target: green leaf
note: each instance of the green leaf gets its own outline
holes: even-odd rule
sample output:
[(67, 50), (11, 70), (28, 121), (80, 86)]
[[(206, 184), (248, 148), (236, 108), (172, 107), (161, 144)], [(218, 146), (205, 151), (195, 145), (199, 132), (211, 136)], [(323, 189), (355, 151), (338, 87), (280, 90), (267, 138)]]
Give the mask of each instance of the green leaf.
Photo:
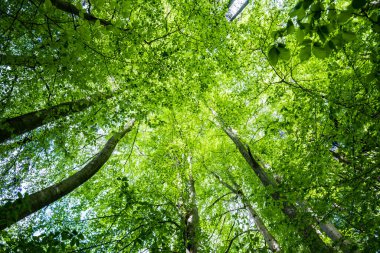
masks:
[(315, 0), (304, 0), (303, 5), (302, 5), (305, 10), (307, 10), (314, 1)]
[(318, 27), (317, 29), (317, 33), (322, 42), (325, 42), (326, 40), (326, 36)]
[(300, 29), (303, 30), (305, 35), (309, 33), (311, 33), (311, 25), (308, 23), (299, 23)]
[(302, 8), (302, 6), (303, 2), (302, 1), (298, 3), (297, 3), (295, 7), (290, 11), (289, 16), (291, 17), (295, 17), (296, 15), (298, 19), (301, 20), (305, 17), (306, 14), (305, 9)]
[(347, 11), (343, 11), (338, 15), (337, 22), (340, 24), (342, 24), (348, 21), (353, 14), (351, 11), (345, 10)]
[(373, 29), (375, 32), (380, 33), (380, 25), (378, 24), (373, 24)]
[(317, 2), (313, 4), (310, 8), (311, 11), (314, 12), (320, 12), (324, 10), (323, 7), (322, 3), (319, 1), (317, 1)]
[(312, 42), (312, 40), (310, 39), (305, 39), (302, 43), (302, 45), (310, 45)]
[(284, 47), (278, 47), (279, 52), (280, 50), (279, 58), (286, 61), (290, 59), (291, 53), (290, 55), (290, 50)]
[(271, 65), (275, 66), (277, 63), (279, 58), (280, 52), (276, 46), (272, 46), (268, 53), (268, 59)]
[(356, 36), (355, 33), (348, 31), (343, 31), (342, 34), (342, 38), (346, 41), (351, 41), (355, 40)]
[(329, 56), (329, 49), (326, 48), (321, 46), (319, 43), (314, 43), (312, 50), (313, 55), (320, 59), (323, 59)]
[(335, 45), (332, 40), (329, 40), (326, 45), (332, 50), (333, 50), (337, 49)]
[(311, 56), (311, 48), (310, 44), (308, 47), (307, 45), (302, 48), (301, 48), (300, 52), (299, 57), (302, 62), (308, 60)]
[(297, 29), (296, 34), (296, 38), (298, 43), (302, 43), (302, 42), (304, 39), (305, 34), (304, 34), (303, 30), (299, 29)]
[(334, 22), (337, 18), (337, 13), (335, 9), (335, 5), (333, 4), (328, 7), (328, 12), (327, 17), (330, 22)]
[(354, 9), (359, 9), (363, 7), (366, 3), (366, 0), (352, 0), (351, 5)]
[(293, 8), (289, 14), (290, 17), (292, 17), (296, 16), (298, 12), (301, 8), (303, 4), (303, 2), (301, 1), (297, 3)]
[(340, 33), (333, 37), (331, 40), (334, 44), (336, 48), (340, 48), (344, 46), (345, 42), (343, 39), (341, 31)]
[(292, 20), (289, 19), (287, 23), (286, 29), (287, 33), (287, 34), (291, 34), (295, 31), (295, 27), (292, 21)]

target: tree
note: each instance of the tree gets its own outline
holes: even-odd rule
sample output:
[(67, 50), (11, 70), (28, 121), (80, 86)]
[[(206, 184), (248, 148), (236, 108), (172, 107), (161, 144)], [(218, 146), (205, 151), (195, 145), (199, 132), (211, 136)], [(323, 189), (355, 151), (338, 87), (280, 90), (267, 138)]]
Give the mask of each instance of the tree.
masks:
[(19, 135), (53, 121), (60, 118), (67, 116), (74, 113), (82, 111), (94, 104), (98, 101), (102, 99), (106, 99), (112, 97), (112, 95), (98, 95), (90, 99), (83, 99), (75, 101), (63, 103), (53, 106), (49, 108), (36, 111), (3, 120), (0, 124), (0, 142), (3, 142), (12, 137)]
[(33, 213), (43, 208), (68, 194), (87, 181), (95, 174), (96, 174), (107, 161), (114, 150), (117, 144), (124, 136), (128, 132), (132, 129), (134, 123), (134, 119), (121, 131), (116, 133), (109, 139), (104, 147), (84, 168), (67, 178), (58, 183), (39, 191), (29, 195), (21, 196), (18, 199), (11, 203), (7, 203), (0, 207), (1, 219), (0, 228), (1, 230), (7, 227)]
[(234, 181), (234, 187), (222, 180), (220, 176), (215, 173), (212, 174), (220, 181), (221, 185), (222, 184), (229, 189), (235, 194), (237, 195), (242, 202), (244, 206), (248, 211), (252, 220), (254, 220), (254, 222), (260, 232), (263, 236), (271, 251), (274, 252), (278, 252), (281, 250), (279, 245), (275, 238), (271, 234), (268, 230), (259, 216), (247, 199), (244, 194), (241, 190), (238, 190), (242, 187), (239, 187)]
[[(286, 252), (375, 252), (380, 248), (378, 223), (379, 195), (380, 114), (379, 69), (379, 5), (377, 1), (340, 0), (336, 1), (251, 1), (233, 21), (227, 21), (228, 1), (184, 1), (18, 0), (3, 0), (0, 5), (0, 210), (8, 215), (10, 206), (32, 201), (41, 204), (15, 217), (0, 234), (0, 252), (181, 252), (266, 252), (279, 250)], [(39, 194), (72, 178), (84, 168), (88, 168), (108, 141), (115, 140), (113, 131), (124, 127), (126, 119), (136, 119), (138, 123), (131, 133), (117, 141), (117, 147), (85, 184), (74, 184), (64, 197), (42, 203), (36, 200)], [(214, 108), (223, 124), (217, 125), (209, 108)], [(212, 172), (220, 176), (225, 185), (215, 178)]]
[[(223, 130), (230, 138), (235, 144), (244, 158), (260, 179), (260, 180), (265, 187), (271, 186), (273, 190), (271, 194), (272, 198), (276, 200), (283, 201), (280, 205), (281, 205), (281, 210), (291, 219), (296, 219), (297, 221), (298, 212), (295, 206), (287, 201), (286, 196), (281, 196), (281, 192), (277, 190), (278, 186), (274, 179), (271, 179), (263, 169), (258, 162), (253, 156), (248, 145), (244, 145), (239, 139), (233, 132), (233, 130), (225, 126), (222, 126)], [(326, 224), (322, 222), (318, 222), (318, 224), (324, 232), (346, 252), (352, 252), (356, 249), (349, 240), (344, 239), (340, 232), (330, 223)], [(311, 240), (310, 244), (310, 248), (314, 251), (319, 251), (326, 250), (324, 245), (317, 239), (318, 235), (314, 234), (314, 229), (310, 226), (301, 225), (301, 234), (305, 240)], [(304, 222), (301, 220), (302, 224)]]
[(190, 176), (188, 180), (189, 202), (185, 211), (184, 224), (185, 222), (185, 236), (184, 236), (186, 243), (186, 252), (189, 253), (194, 253), (198, 252), (198, 241), (197, 237), (199, 236), (199, 218), (198, 209), (196, 203), (196, 193), (194, 185), (194, 178), (193, 180), (191, 173)]
[[(273, 192), (271, 194), (272, 198), (278, 201), (285, 200), (280, 205), (281, 209), (286, 216), (291, 220), (297, 221), (301, 218), (298, 218), (299, 214), (294, 205), (288, 202), (284, 196), (281, 196), (281, 193), (276, 189), (277, 185), (274, 180), (270, 178), (267, 174), (261, 167), (258, 162), (254, 159), (249, 147), (244, 145), (239, 139), (232, 131), (232, 129), (228, 129), (226, 126), (222, 126), (223, 130), (231, 139), (235, 144), (244, 158), (257, 175), (264, 186), (267, 187), (271, 186), (273, 188)], [(307, 221), (302, 221), (302, 217), (300, 222), (299, 220), (296, 226), (298, 227), (301, 237), (302, 235), (309, 245), (310, 250), (314, 251), (327, 252), (331, 250), (328, 248), (315, 232), (312, 226), (307, 224)]]

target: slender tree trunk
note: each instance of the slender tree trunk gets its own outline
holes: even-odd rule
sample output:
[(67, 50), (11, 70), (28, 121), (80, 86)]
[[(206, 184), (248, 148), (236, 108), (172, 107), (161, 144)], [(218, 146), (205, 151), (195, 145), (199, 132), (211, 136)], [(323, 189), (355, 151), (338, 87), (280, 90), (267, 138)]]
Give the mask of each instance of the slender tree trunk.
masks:
[(190, 172), (190, 174), (188, 183), (189, 197), (189, 205), (187, 205), (187, 207), (185, 219), (185, 233), (186, 249), (186, 253), (197, 253), (198, 251), (199, 221), (199, 217), (197, 205), (196, 200), (196, 193), (194, 185), (194, 181), (192, 176)]
[[(248, 145), (244, 145), (238, 137), (229, 129), (222, 125), (223, 130), (230, 138), (235, 144), (247, 162), (254, 171), (261, 181), (264, 186), (271, 186), (276, 190), (271, 195), (273, 199), (283, 201), (283, 205), (281, 209), (285, 215), (289, 217), (292, 221), (299, 219), (299, 215), (295, 206), (289, 203), (286, 199), (278, 190), (278, 184), (273, 180), (269, 177), (260, 165), (252, 155)], [(323, 242), (318, 235), (311, 225), (303, 224), (298, 226), (300, 234), (309, 244), (310, 249), (314, 252), (314, 251), (323, 252), (328, 252), (333, 250)], [(321, 222), (318, 224), (323, 232), (346, 253), (352, 252), (356, 252), (356, 246), (342, 236), (340, 232), (335, 228), (333, 224), (330, 223), (326, 224)]]
[(234, 187), (222, 180), (220, 176), (215, 173), (212, 173), (220, 182), (222, 184), (236, 195), (238, 196), (244, 206), (247, 210), (251, 219), (253, 220), (257, 228), (263, 236), (271, 251), (274, 252), (279, 252), (281, 251), (280, 247), (278, 243), (274, 237), (268, 230), (263, 222), (250, 203), (247, 199), (244, 194), (240, 189), (240, 187), (234, 184), (236, 186)]
[(30, 131), (55, 120), (86, 109), (94, 104), (99, 100), (111, 98), (113, 95), (111, 94), (107, 95), (101, 94), (97, 95), (90, 99), (82, 99), (70, 102), (67, 102), (56, 105), (49, 108), (36, 111), (25, 114), (12, 118), (10, 118), (0, 121), (0, 143), (4, 142), (12, 137), (20, 135), (26, 132)]
[[(223, 130), (235, 144), (238, 149), (242, 155), (258, 177), (262, 183), (266, 187), (271, 186), (274, 190), (271, 196), (274, 200), (282, 202), (281, 210), (297, 228), (300, 236), (305, 240), (309, 247), (312, 252), (332, 252), (333, 250), (323, 242), (314, 229), (310, 224), (303, 219), (302, 218), (303, 222), (299, 222), (300, 218), (301, 218), (296, 209), (294, 205), (290, 204), (286, 199), (285, 196), (282, 196), (279, 190), (276, 182), (268, 176), (266, 172), (262, 169), (260, 165), (252, 155), (248, 145), (244, 145), (232, 130), (228, 128), (222, 124), (221, 126)], [(217, 113), (213, 111), (214, 115)]]
[(327, 223), (319, 222), (318, 224), (321, 229), (330, 239), (336, 243), (338, 247), (340, 247), (344, 253), (359, 252), (356, 245), (355, 245), (349, 240), (343, 237), (343, 236), (336, 227), (332, 224), (328, 222)]
[(101, 151), (82, 169), (76, 173), (58, 183), (30, 195), (26, 195), (23, 197), (18, 199), (11, 203), (8, 203), (0, 207), (0, 231), (11, 225), (33, 213), (45, 207), (73, 191), (88, 180), (99, 171), (102, 166), (106, 163), (119, 141), (124, 137), (127, 132), (131, 131), (134, 124), (134, 119), (121, 131), (114, 134), (107, 142)]

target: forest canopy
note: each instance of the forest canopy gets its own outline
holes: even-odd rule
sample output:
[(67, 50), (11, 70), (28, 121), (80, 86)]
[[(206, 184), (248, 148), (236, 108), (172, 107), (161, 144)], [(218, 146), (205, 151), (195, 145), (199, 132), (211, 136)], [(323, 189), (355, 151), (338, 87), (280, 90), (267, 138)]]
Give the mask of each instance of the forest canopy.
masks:
[(198, 1), (168, 0), (138, 1), (96, 0), (1, 0), (0, 8), (0, 252), (335, 252), (380, 252), (380, 0), (274, 0), (253, 1), (202, 0)]

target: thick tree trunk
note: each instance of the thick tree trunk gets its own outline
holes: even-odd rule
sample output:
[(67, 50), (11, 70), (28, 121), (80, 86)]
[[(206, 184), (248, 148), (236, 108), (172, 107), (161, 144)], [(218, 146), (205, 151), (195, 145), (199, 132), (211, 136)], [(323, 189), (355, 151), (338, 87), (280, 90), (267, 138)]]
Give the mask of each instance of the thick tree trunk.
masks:
[(10, 118), (0, 121), (0, 143), (4, 142), (12, 137), (20, 135), (26, 132), (30, 131), (55, 120), (86, 109), (94, 104), (98, 101), (103, 99), (107, 99), (112, 97), (112, 95), (97, 95), (90, 99), (82, 99), (70, 102), (67, 102), (56, 105), (49, 108), (36, 111), (32, 112), (12, 118)]
[(220, 182), (222, 184), (236, 195), (238, 196), (244, 206), (247, 210), (251, 219), (253, 220), (257, 228), (263, 236), (271, 251), (274, 252), (279, 252), (281, 251), (280, 247), (278, 243), (274, 237), (268, 230), (265, 225), (252, 206), (247, 199), (244, 194), (236, 184), (235, 187), (234, 187), (229, 184), (221, 179), (221, 177), (215, 173), (212, 173)]
[[(278, 189), (277, 183), (268, 176), (260, 165), (252, 155), (248, 145), (244, 145), (238, 137), (229, 129), (223, 126), (222, 127), (225, 132), (235, 144), (247, 162), (254, 171), (261, 181), (264, 186), (271, 186), (275, 189)], [(298, 226), (300, 234), (309, 244), (311, 250), (321, 252), (328, 252), (333, 250), (325, 244), (320, 238), (316, 232), (311, 225), (303, 224)], [(356, 247), (348, 240), (343, 237), (339, 231), (335, 228), (333, 224), (330, 223), (326, 224), (321, 222), (318, 224), (323, 232), (346, 253), (352, 252), (356, 252)], [(284, 214), (294, 221), (299, 219), (299, 215), (295, 206), (287, 202), (286, 197), (282, 195), (278, 190), (275, 190), (271, 195), (273, 199), (278, 200), (282, 200), (282, 210)]]
[(188, 186), (190, 198), (189, 201), (188, 209), (186, 210), (185, 225), (185, 233), (186, 249), (186, 253), (197, 253), (198, 251), (198, 244), (199, 222), (199, 217), (198, 210), (196, 202), (196, 193), (194, 185), (194, 181), (191, 175), (189, 177)]
[(57, 200), (68, 194), (90, 179), (94, 175), (99, 171), (102, 166), (106, 163), (119, 141), (124, 137), (127, 132), (131, 131), (135, 121), (133, 119), (122, 131), (114, 134), (107, 142), (101, 151), (82, 169), (76, 173), (60, 182), (30, 195), (26, 195), (11, 203), (8, 203), (0, 207), (0, 231), (33, 213), (47, 206)]

